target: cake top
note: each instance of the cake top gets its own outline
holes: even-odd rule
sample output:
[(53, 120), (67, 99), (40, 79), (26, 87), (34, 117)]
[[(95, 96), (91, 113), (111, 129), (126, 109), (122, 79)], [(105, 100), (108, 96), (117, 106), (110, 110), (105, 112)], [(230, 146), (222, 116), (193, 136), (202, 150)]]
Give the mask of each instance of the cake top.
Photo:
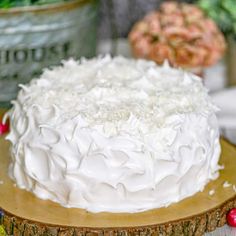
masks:
[[(166, 124), (166, 120), (174, 115), (178, 115), (195, 112), (200, 113), (207, 113), (215, 111), (215, 107), (212, 103), (200, 78), (194, 75), (181, 70), (173, 69), (166, 63), (162, 66), (157, 66), (154, 62), (143, 60), (136, 60), (119, 57), (112, 58), (108, 56), (88, 60), (84, 59), (80, 61), (69, 60), (62, 63), (64, 65), (45, 70), (39, 79), (33, 79), (29, 85), (21, 85), (22, 89), (18, 96), (18, 100), (22, 105), (22, 109), (28, 110), (28, 108), (37, 106), (40, 109), (49, 109), (54, 108), (55, 112), (59, 113), (58, 117), (55, 123), (62, 122), (79, 116), (89, 126), (105, 124), (116, 125), (116, 130), (120, 123), (128, 121), (135, 126), (140, 122), (147, 125), (151, 130)], [(110, 132), (113, 130), (109, 127)]]

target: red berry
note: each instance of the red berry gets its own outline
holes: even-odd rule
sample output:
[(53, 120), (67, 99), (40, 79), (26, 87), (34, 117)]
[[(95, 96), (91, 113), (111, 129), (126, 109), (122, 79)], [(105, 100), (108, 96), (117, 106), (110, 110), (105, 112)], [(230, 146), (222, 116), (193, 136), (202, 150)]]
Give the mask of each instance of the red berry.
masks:
[(3, 125), (2, 121), (0, 121), (0, 135), (2, 135), (8, 132), (9, 130), (9, 122), (7, 122), (4, 124)]
[(234, 208), (230, 210), (227, 215), (227, 221), (228, 225), (232, 227), (236, 227), (236, 208)]

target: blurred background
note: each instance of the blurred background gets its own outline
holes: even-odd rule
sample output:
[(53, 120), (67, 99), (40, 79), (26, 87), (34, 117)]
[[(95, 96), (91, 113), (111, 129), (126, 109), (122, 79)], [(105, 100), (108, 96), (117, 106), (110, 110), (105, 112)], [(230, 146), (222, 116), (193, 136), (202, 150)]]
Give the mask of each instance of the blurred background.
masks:
[(0, 0), (0, 109), (8, 109), (11, 105), (10, 101), (16, 98), (20, 84), (28, 83), (31, 79), (39, 76), (45, 68), (60, 64), (62, 60), (72, 57), (76, 58), (85, 57), (91, 58), (99, 54), (123, 55), (127, 57), (144, 58), (154, 61), (161, 65), (166, 58), (172, 66), (181, 67), (199, 75), (203, 81), (213, 99), (221, 110), (218, 115), (222, 134), (232, 142), (236, 143), (236, 81), (236, 0), (195, 0), (189, 1), (145, 0), (6, 0)]
[[(99, 39), (104, 39), (108, 38), (117, 37), (122, 38), (126, 38), (132, 27), (137, 21), (142, 19), (146, 14), (154, 10), (158, 10), (161, 3), (166, 2), (166, 0), (120, 0), (100, 0), (101, 5), (99, 13), (100, 18), (99, 27)], [(191, 0), (183, 0), (181, 1), (175, 1), (180, 2), (192, 3), (197, 1)], [(113, 25), (116, 29), (114, 31)]]
[[(21, 84), (27, 83), (32, 79), (40, 76), (44, 68), (52, 67), (71, 57), (78, 59), (82, 57), (90, 58), (101, 54), (122, 55), (128, 57), (143, 58), (155, 61), (158, 64), (162, 64), (167, 58), (172, 66), (183, 68), (199, 75), (208, 89), (210, 95), (220, 109), (218, 115), (221, 134), (231, 142), (236, 144), (236, 0), (195, 0), (189, 1), (145, 0), (0, 0), (0, 136), (9, 130), (8, 123), (3, 124), (2, 119), (4, 113), (11, 105), (11, 100), (15, 99)], [(207, 235), (236, 235), (234, 230), (226, 227)]]

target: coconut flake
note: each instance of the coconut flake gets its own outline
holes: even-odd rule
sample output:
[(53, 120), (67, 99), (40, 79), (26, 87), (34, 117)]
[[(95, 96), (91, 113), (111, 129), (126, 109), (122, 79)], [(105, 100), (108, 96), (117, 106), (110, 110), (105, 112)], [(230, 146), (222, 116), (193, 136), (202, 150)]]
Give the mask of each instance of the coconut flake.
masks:
[(236, 186), (234, 184), (233, 187), (234, 192), (236, 192)]
[(209, 193), (210, 197), (211, 196), (215, 194), (215, 190), (210, 190)]
[(226, 180), (223, 184), (223, 187), (226, 188), (231, 186), (233, 184), (231, 184), (227, 181)]

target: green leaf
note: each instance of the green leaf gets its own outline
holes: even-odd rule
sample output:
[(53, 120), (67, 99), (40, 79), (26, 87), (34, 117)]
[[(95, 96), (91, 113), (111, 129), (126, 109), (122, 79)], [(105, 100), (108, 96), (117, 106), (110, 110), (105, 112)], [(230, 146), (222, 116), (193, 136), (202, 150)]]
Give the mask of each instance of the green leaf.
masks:
[(57, 3), (69, 1), (71, 0), (0, 0), (0, 8), (7, 8), (23, 6), (38, 5), (50, 4), (55, 3)]
[(236, 0), (198, 0), (197, 3), (200, 8), (211, 18), (215, 21), (224, 33), (229, 34), (235, 34), (236, 10)]
[(7, 236), (6, 232), (3, 225), (0, 225), (0, 236)]
[(221, 4), (223, 9), (225, 9), (226, 13), (227, 11), (230, 16), (231, 14), (231, 17), (236, 18), (236, 1), (234, 0), (223, 0)]
[(10, 0), (2, 0), (0, 3), (0, 7), (2, 8), (6, 8), (10, 7)]
[(208, 11), (211, 9), (216, 9), (219, 5), (219, 0), (199, 0), (198, 3), (198, 4), (203, 10)]

